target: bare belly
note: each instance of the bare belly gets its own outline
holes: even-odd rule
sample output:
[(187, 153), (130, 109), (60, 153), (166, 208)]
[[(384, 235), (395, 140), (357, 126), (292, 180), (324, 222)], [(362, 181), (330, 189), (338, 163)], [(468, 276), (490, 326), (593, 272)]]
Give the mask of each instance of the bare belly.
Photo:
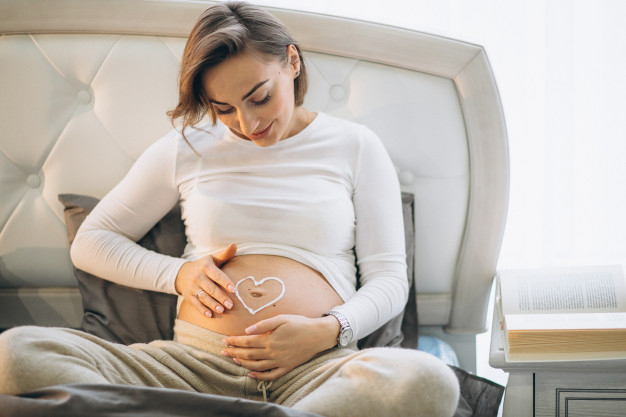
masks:
[(242, 255), (234, 258), (221, 268), (238, 287), (239, 298), (234, 294), (229, 294), (234, 304), (233, 308), (221, 314), (216, 313), (209, 319), (193, 307), (190, 303), (182, 301), (177, 318), (224, 335), (244, 335), (246, 328), (262, 320), (282, 314), (294, 314), (315, 318), (334, 307), (344, 302), (319, 272), (294, 260), (284, 257), (268, 255)]

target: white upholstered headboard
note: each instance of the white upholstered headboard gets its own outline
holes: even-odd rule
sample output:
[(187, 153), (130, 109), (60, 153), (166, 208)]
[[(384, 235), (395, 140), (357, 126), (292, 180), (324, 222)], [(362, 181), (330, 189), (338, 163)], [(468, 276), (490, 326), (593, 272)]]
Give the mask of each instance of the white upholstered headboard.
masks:
[[(177, 69), (186, 37), (197, 17), (210, 2), (162, 0), (59, 0), (55, 1), (5, 0), (0, 6), (0, 328), (26, 323), (79, 325), (82, 312), (68, 254), (62, 210), (56, 195), (60, 193), (78, 193), (102, 197), (124, 174), (143, 149), (171, 129), (165, 112), (175, 104)], [(289, 27), (301, 44), (310, 74), (310, 88), (305, 104), (312, 111), (323, 111), (365, 123), (381, 136), (397, 167), (403, 190), (415, 193), (416, 258), (415, 266), (420, 324), (442, 326), (450, 332), (473, 333), (484, 331), (487, 303), (503, 233), (508, 197), (508, 158), (506, 130), (496, 85), (484, 50), (479, 46), (404, 29), (290, 10), (269, 9)]]

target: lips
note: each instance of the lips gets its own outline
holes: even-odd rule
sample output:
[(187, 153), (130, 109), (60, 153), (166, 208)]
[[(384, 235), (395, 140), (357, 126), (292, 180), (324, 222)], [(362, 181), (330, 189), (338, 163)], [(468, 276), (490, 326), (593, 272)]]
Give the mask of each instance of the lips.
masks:
[(255, 133), (250, 134), (250, 139), (253, 140), (258, 140), (262, 139), (267, 136), (270, 132), (273, 125), (273, 121), (267, 128), (262, 131)]

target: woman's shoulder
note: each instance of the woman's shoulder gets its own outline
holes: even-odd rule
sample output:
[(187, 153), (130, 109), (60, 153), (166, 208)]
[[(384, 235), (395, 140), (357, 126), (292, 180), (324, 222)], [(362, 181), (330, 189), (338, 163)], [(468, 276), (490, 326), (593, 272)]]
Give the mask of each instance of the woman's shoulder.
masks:
[(364, 124), (351, 120), (345, 118), (324, 113), (318, 113), (319, 123), (319, 131), (324, 133), (330, 137), (332, 137), (334, 141), (340, 140), (349, 144), (359, 145), (364, 143), (373, 142), (379, 142), (380, 140), (374, 131)]
[(362, 124), (352, 120), (342, 117), (323, 112), (319, 112), (317, 118), (321, 125), (330, 128), (338, 129), (342, 129), (348, 132), (357, 132), (366, 126)]
[(223, 137), (225, 128), (221, 123), (214, 124), (208, 121), (194, 126), (190, 126), (186, 128), (183, 135), (180, 128), (176, 128), (170, 133), (178, 146), (183, 148), (180, 150), (195, 150), (199, 152), (204, 148), (208, 147), (220, 141)]
[(186, 128), (183, 135), (181, 127), (175, 127), (149, 147), (145, 152), (156, 154), (166, 153), (171, 156), (177, 155), (177, 158), (200, 154), (208, 147), (222, 139), (224, 132), (224, 127), (220, 124), (214, 125), (209, 122), (199, 124), (192, 126)]

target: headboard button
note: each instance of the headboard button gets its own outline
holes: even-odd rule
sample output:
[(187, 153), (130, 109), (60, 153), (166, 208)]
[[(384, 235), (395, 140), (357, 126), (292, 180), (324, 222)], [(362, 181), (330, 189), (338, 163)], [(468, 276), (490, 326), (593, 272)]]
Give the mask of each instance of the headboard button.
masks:
[(345, 96), (345, 89), (342, 85), (336, 84), (335, 84), (331, 86), (329, 93), (331, 97), (333, 100), (338, 101), (342, 100)]
[(27, 185), (32, 188), (37, 188), (41, 185), (41, 181), (38, 175), (34, 174), (32, 174), (28, 176), (26, 180)]
[(80, 102), (84, 104), (87, 104), (91, 102), (92, 100), (92, 94), (87, 90), (81, 90), (77, 93), (77, 97)]
[(415, 176), (412, 172), (407, 170), (404, 170), (398, 173), (399, 180), (402, 185), (411, 185), (414, 181), (415, 180)]

